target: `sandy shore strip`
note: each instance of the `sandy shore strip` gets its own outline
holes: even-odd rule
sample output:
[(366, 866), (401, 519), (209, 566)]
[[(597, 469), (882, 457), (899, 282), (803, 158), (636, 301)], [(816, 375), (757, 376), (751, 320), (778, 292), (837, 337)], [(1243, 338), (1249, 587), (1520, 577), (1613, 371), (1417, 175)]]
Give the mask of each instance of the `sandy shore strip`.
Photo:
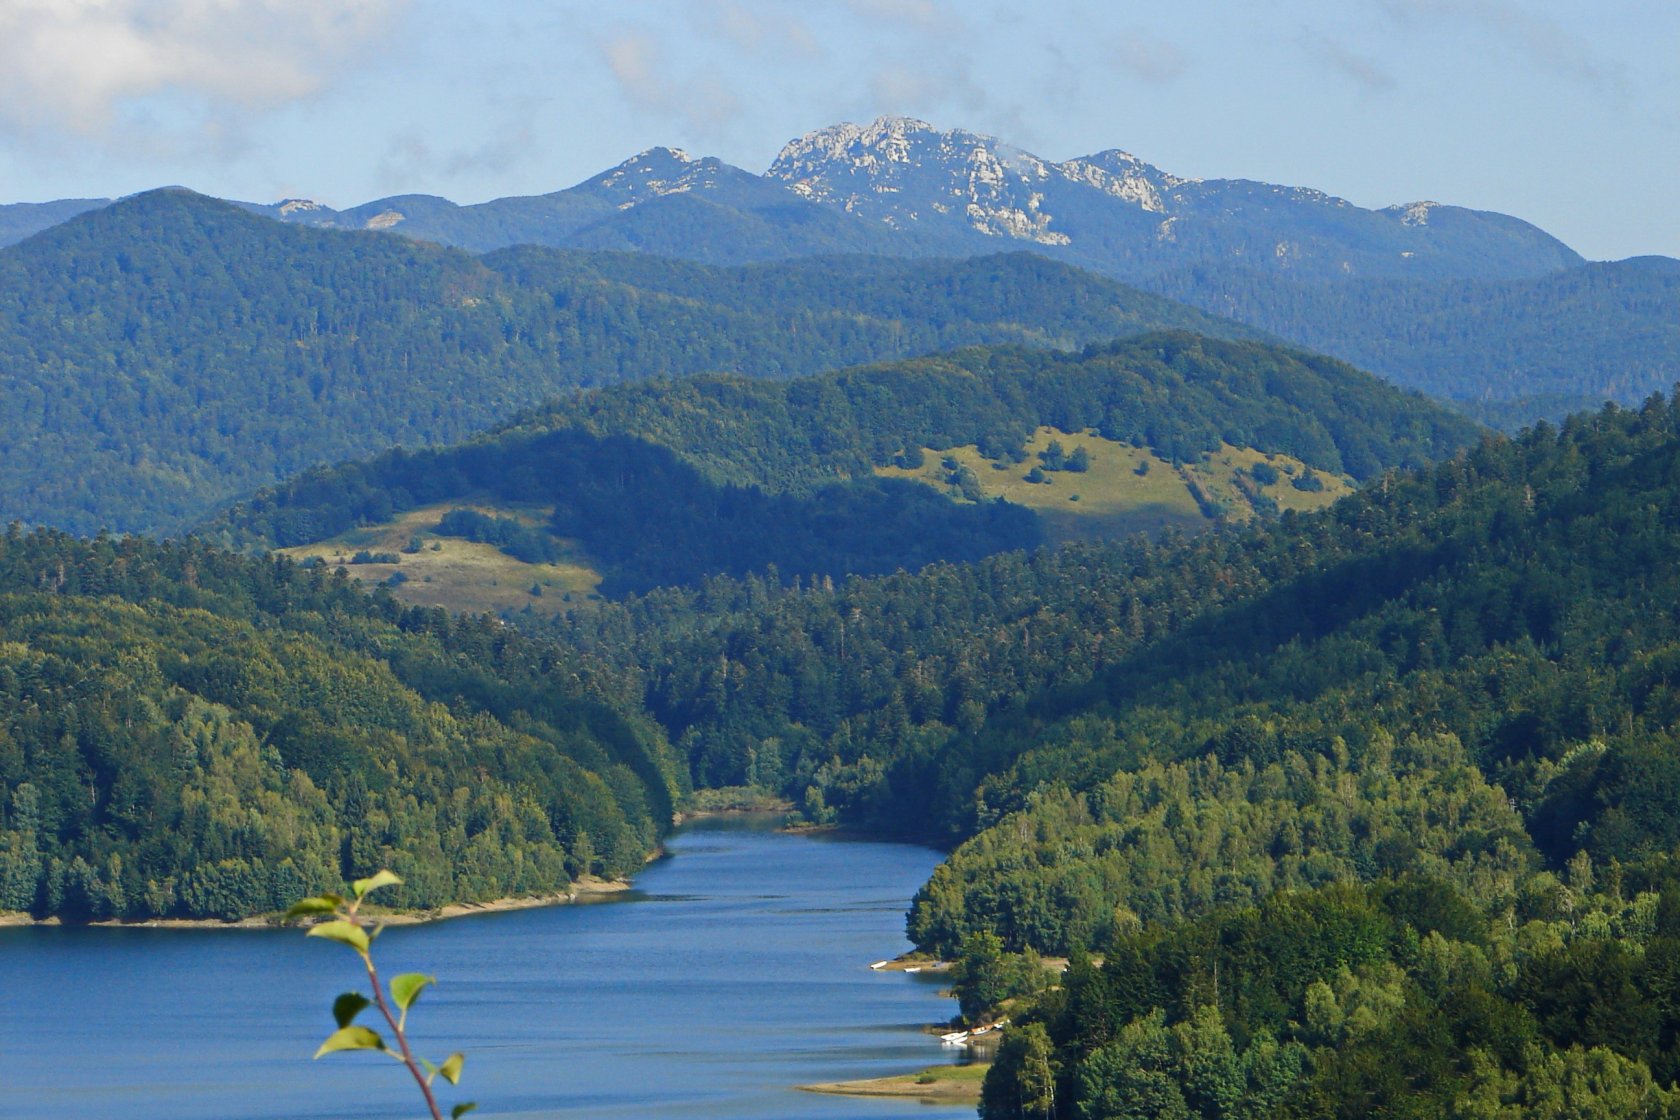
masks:
[(848, 1096), (910, 1098), (941, 1104), (978, 1104), (981, 1088), (988, 1064), (976, 1063), (969, 1065), (934, 1066), (915, 1073), (888, 1077), (839, 1082), (815, 1083), (796, 1087), (808, 1092)]
[[(420, 924), (484, 914), (569, 904), (584, 899), (609, 896), (633, 889), (630, 882), (586, 877), (575, 882), (565, 891), (534, 895), (515, 896), (475, 903), (453, 903), (435, 909), (407, 911), (386, 911), (370, 905), (362, 915), (371, 923), (391, 926)], [(279, 914), (273, 914), (228, 921), (212, 919), (150, 919), (134, 921), (108, 919), (87, 924), (103, 928), (162, 929), (272, 929), (287, 925)], [(67, 924), (55, 916), (38, 920), (26, 913), (0, 912), (0, 927), (33, 926), (57, 926)]]
[(874, 962), (869, 967), (875, 971), (894, 971), (910, 973), (948, 973), (953, 967), (953, 962), (909, 954), (898, 958)]

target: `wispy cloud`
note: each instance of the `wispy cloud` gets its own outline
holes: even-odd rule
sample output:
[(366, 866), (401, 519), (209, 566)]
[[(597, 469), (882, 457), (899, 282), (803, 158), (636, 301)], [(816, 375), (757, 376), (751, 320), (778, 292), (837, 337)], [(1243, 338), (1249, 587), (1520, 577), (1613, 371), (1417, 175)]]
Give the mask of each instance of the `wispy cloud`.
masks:
[(1441, 27), (1450, 24), (1477, 27), (1498, 43), (1523, 54), (1552, 73), (1609, 93), (1626, 94), (1625, 66), (1599, 52), (1590, 41), (1546, 17), (1535, 5), (1520, 5), (1510, 0), (1376, 0), (1378, 8), (1397, 24), (1411, 28)]
[(534, 135), (527, 119), (509, 120), (492, 135), (473, 145), (458, 148), (440, 147), (414, 131), (400, 133), (390, 140), (376, 170), (377, 179), (393, 188), (410, 190), (415, 182), (504, 173), (530, 154)]
[(886, 112), (925, 112), (930, 108), (947, 107), (971, 110), (981, 107), (987, 100), (985, 90), (975, 80), (965, 58), (928, 58), (920, 61), (899, 61), (880, 64), (870, 75), (869, 87), (872, 98)]
[(711, 0), (701, 9), (699, 22), (703, 30), (713, 33), (743, 52), (754, 56), (814, 58), (822, 54), (818, 39), (805, 20), (795, 11), (772, 2), (749, 3), (742, 0)]
[(730, 124), (742, 111), (742, 100), (726, 77), (713, 69), (704, 68), (678, 76), (662, 41), (648, 31), (629, 31), (605, 38), (600, 45), (602, 54), (621, 93), (635, 108), (677, 119), (703, 136), (713, 135)]
[(955, 10), (935, 0), (845, 0), (846, 5), (854, 14), (867, 20), (888, 20), (928, 30), (948, 30), (957, 20)]
[(1113, 42), (1110, 58), (1119, 69), (1150, 84), (1167, 85), (1178, 79), (1186, 70), (1188, 61), (1184, 51), (1174, 43), (1137, 25), (1124, 30)]
[(322, 92), (345, 59), (375, 41), (407, 0), (0, 0), (0, 127), (17, 134), (64, 130), (90, 138), (110, 133), (118, 121), (155, 119), (150, 102), (171, 98), (182, 100), (218, 127), (214, 120), (224, 110), (272, 109)]
[(1298, 38), (1299, 45), (1310, 55), (1327, 65), (1329, 69), (1370, 93), (1382, 93), (1398, 85), (1395, 76), (1371, 58), (1354, 51), (1337, 39), (1311, 32), (1303, 32)]

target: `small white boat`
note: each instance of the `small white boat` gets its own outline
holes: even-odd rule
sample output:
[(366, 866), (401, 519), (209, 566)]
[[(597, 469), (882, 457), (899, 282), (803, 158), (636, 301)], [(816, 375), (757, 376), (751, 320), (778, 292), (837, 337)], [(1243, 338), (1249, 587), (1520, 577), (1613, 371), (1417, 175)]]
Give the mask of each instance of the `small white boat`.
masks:
[(919, 973), (923, 969), (919, 966), (914, 967), (906, 967), (903, 971), (909, 974)]
[(871, 970), (879, 970), (885, 967), (889, 962), (885, 960), (881, 960), (870, 965)]
[(941, 1035), (941, 1039), (942, 1043), (953, 1045), (960, 1045), (966, 1042), (970, 1032), (962, 1031), (952, 1032)]

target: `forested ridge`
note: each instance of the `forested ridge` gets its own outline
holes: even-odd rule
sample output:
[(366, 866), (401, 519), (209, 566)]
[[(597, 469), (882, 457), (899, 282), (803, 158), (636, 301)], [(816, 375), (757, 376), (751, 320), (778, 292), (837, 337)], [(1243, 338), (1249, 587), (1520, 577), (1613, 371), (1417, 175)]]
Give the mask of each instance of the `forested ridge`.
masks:
[(1610, 409), (1479, 446), (1430, 470), (1387, 474), (1324, 514), (1186, 540), (1082, 547), (803, 589), (757, 578), (656, 593), (562, 621), (572, 643), (623, 662), (702, 783), (758, 782), (800, 797), (807, 814), (966, 838), (918, 896), (908, 923), (914, 941), (963, 960), (959, 988), (1014, 951), (1072, 952), (1076, 963), (1061, 987), (1019, 1006), (981, 1112), (1089, 1117), (1675, 1116), (1680, 960), (1675, 666), (1680, 664), (1680, 407), (1656, 397), (1639, 410)]
[(481, 257), (379, 234), (289, 227), (187, 191), (148, 192), (71, 220), (0, 252), (0, 422), (10, 452), (0, 467), (0, 508), (6, 517), (78, 531), (179, 531), (227, 500), (315, 465), (384, 451), (463, 440), (525, 408), (584, 386), (722, 370), (763, 377), (783, 377), (970, 344), (1015, 342), (1067, 348), (1165, 326), (1239, 338), (1255, 333), (1157, 296), (1025, 254), (952, 261), (804, 262), (736, 269), (556, 250), (518, 249)]
[(656, 847), (688, 782), (681, 763), (604, 667), (529, 640), (495, 621), (400, 607), (385, 594), (368, 595), (341, 575), (302, 571), (288, 561), (242, 559), (195, 544), (152, 544), (136, 538), (79, 540), (48, 531), (23, 534), (15, 526), (0, 542), (0, 908), (68, 918), (234, 918), (277, 909), (328, 884), (390, 866), (406, 880), (394, 903), (411, 907), (556, 891), (581, 874), (628, 875)]
[(1254, 342), (1221, 341), (1180, 332), (1154, 332), (1073, 353), (992, 346), (772, 383), (721, 374), (610, 387), (557, 401), (461, 447), (386, 455), (311, 473), (242, 502), (203, 531), (229, 545), (291, 546), (317, 541), (412, 508), (478, 498), (553, 507), (551, 532), (578, 542), (606, 576), (604, 591), (618, 593), (776, 568), (786, 576), (827, 577), (917, 568), (936, 560), (968, 560), (1041, 542), (1035, 515), (1019, 507), (967, 498), (958, 484), (949, 496), (907, 481), (875, 478), (875, 469), (959, 446), (975, 444), (999, 471), (1022, 461), (1026, 438), (1043, 424), (1151, 449), (1166, 459), (1192, 461), (1226, 443), (1289, 455), (1315, 468), (1364, 480), (1391, 466), (1420, 464), (1446, 456), (1475, 438), (1473, 424), (1332, 359)]
[(1463, 279), (1304, 278), (1233, 266), (1203, 266), (1164, 274), (1144, 282), (1150, 288), (1340, 358), (1400, 384), (1452, 402), (1480, 420), (1513, 430), (1542, 417), (1554, 421), (1577, 409), (1596, 408), (1609, 399), (1628, 405), (1671, 386), (1680, 356), (1680, 262), (1662, 256), (1578, 265), (1535, 277)]

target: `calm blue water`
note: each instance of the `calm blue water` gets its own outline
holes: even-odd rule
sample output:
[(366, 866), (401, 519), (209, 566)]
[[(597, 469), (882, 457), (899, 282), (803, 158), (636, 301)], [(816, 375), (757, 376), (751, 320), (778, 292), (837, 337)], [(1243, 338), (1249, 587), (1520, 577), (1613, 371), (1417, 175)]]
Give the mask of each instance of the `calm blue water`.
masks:
[[(781, 835), (749, 822), (704, 822), (671, 840), (672, 857), (648, 868), (624, 901), (499, 914), (385, 932), (375, 953), (384, 974), (424, 970), (440, 980), (417, 1004), (411, 1024), (418, 1052), (439, 1060), (454, 1048), (469, 1054), (462, 1089), (442, 1091), (443, 1105), (476, 1098), (482, 1116), (772, 1118), (780, 1120), (942, 1120), (974, 1112), (912, 1103), (819, 1096), (792, 1090), (799, 1083), (888, 1075), (954, 1059), (919, 1027), (955, 1013), (934, 979), (868, 970), (869, 962), (904, 951), (902, 912), (939, 857), (929, 850), (906, 845)], [(91, 1120), (257, 1120), (311, 1117), (414, 1117), (423, 1114), (412, 1084), (397, 1063), (367, 1053), (308, 1058), (329, 1029), (332, 996), (358, 984), (359, 966), (350, 951), (291, 931), (170, 931), (83, 929), (0, 929), (0, 1118), (70, 1117)]]

